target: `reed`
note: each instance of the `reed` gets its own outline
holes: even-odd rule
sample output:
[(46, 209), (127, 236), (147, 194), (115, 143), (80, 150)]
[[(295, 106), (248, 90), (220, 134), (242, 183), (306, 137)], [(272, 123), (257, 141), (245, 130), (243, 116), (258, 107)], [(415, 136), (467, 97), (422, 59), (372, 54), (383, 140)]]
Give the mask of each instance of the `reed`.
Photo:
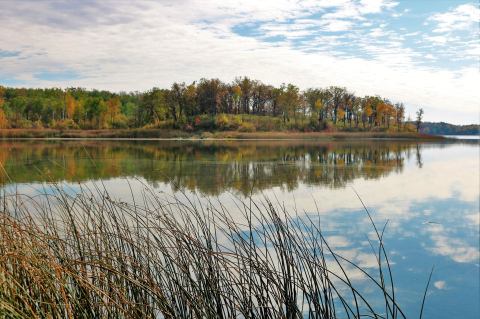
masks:
[[(406, 318), (396, 299), (395, 286), (389, 261), (383, 242), (383, 231), (371, 222), (377, 236), (375, 251), (378, 265), (376, 274), (372, 274), (335, 252), (323, 235), (319, 215), (290, 213), (278, 200), (260, 200), (232, 198), (234, 209), (217, 199), (197, 196), (159, 194), (148, 188), (143, 191), (140, 199), (134, 196), (127, 202), (112, 199), (103, 187), (83, 188), (77, 193), (59, 186), (40, 195), (2, 194), (0, 212), (0, 317), (4, 318), (363, 318)], [(374, 300), (367, 298), (350, 275), (352, 269), (360, 271), (377, 294)]]

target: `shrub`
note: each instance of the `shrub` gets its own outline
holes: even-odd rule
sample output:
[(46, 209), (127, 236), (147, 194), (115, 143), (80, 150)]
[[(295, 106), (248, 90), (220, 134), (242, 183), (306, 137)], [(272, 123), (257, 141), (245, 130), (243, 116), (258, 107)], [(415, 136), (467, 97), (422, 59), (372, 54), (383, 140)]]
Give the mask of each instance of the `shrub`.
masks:
[(329, 132), (333, 132), (337, 131), (337, 127), (335, 125), (331, 120), (327, 120), (325, 123), (325, 125), (324, 130)]
[(197, 116), (195, 117), (194, 122), (194, 126), (196, 130), (211, 130), (215, 129), (215, 119), (212, 115), (202, 114), (204, 115)]
[(241, 132), (255, 132), (256, 130), (256, 128), (252, 123), (248, 122), (244, 122), (240, 125), (239, 130)]
[(196, 116), (194, 119), (194, 126), (199, 126), (201, 122), (201, 120), (200, 116)]
[(185, 124), (184, 128), (183, 129), (187, 132), (192, 132), (194, 129), (192, 125), (190, 124)]
[(33, 122), (32, 127), (36, 129), (42, 129), (44, 128), (43, 124), (40, 120), (36, 120), (38, 121)]
[(230, 122), (228, 116), (225, 114), (220, 114), (216, 116), (215, 121), (215, 125), (217, 129), (222, 130), (228, 130), (230, 127)]
[(12, 127), (16, 128), (20, 128), (25, 129), (33, 128), (33, 125), (32, 121), (24, 119), (19, 119), (21, 120), (15, 121), (12, 125)]
[(115, 118), (112, 124), (112, 127), (118, 129), (123, 129), (128, 128), (128, 118), (123, 114), (118, 114)]
[(61, 130), (70, 129), (77, 129), (80, 127), (71, 119), (66, 119), (64, 120), (60, 120), (53, 123), (53, 128)]
[(240, 127), (242, 123), (242, 119), (240, 115), (231, 115), (230, 120), (230, 128), (234, 130), (238, 129)]

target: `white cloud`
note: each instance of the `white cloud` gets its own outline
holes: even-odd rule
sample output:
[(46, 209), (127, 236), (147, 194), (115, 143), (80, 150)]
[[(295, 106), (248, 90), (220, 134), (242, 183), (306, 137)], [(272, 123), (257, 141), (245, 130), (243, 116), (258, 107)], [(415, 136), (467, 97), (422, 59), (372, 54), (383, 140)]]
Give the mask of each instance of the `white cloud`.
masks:
[(433, 42), (431, 43), (443, 45), (447, 43), (449, 41), (449, 37), (445, 36), (425, 36), (424, 38), (428, 41)]
[(476, 212), (469, 214), (465, 216), (466, 219), (471, 225), (476, 226), (480, 226), (480, 212)]
[(434, 31), (438, 33), (445, 32), (450, 32), (456, 30), (465, 30), (474, 29), (478, 34), (478, 24), (480, 20), (480, 10), (477, 5), (471, 4), (462, 4), (451, 10), (447, 12), (443, 13), (438, 13), (430, 17), (429, 21), (430, 20), (436, 23), (437, 25)]
[(333, 248), (346, 247), (350, 246), (353, 244), (344, 236), (327, 236), (326, 239), (327, 243)]
[[(2, 24), (2, 50), (21, 51), (21, 56), (0, 60), (0, 72), (3, 77), (24, 80), (26, 86), (78, 86), (117, 90), (144, 90), (154, 86), (168, 86), (174, 81), (192, 81), (202, 77), (218, 77), (228, 82), (238, 75), (248, 75), (272, 84), (291, 81), (302, 87), (337, 85), (346, 86), (359, 94), (379, 94), (407, 104), (412, 112), (418, 105), (459, 115), (454, 106), (461, 104), (467, 121), (477, 114), (480, 95), (475, 85), (480, 79), (475, 68), (465, 67), (453, 71), (418, 67), (415, 61), (421, 56), (412, 49), (403, 47), (401, 37), (387, 30), (377, 30), (374, 22), (372, 32), (381, 38), (381, 32), (385, 32), (385, 38), (377, 42), (355, 30), (358, 23), (370, 23), (362, 20), (364, 15), (392, 9), (396, 4), (391, 1), (358, 1), (350, 0), (320, 1), (304, 1), (284, 0), (252, 1), (227, 0), (222, 2), (191, 0), (178, 1), (92, 2), (73, 1), (60, 7), (58, 2), (2, 2), (0, 12)], [(258, 30), (268, 35), (284, 35), (288, 41), (272, 43), (251, 37), (242, 36), (232, 32), (232, 27), (242, 24), (261, 22)], [(42, 81), (33, 75), (46, 70), (51, 71), (73, 70), (82, 78), (63, 81)], [(287, 42), (323, 31), (350, 31), (348, 35), (336, 36), (317, 34), (306, 40), (303, 48)], [(358, 52), (352, 52), (341, 58), (342, 44), (346, 41), (357, 44), (372, 57), (364, 57)], [(320, 19), (311, 19), (308, 15), (320, 12), (324, 16)]]
[(454, 238), (440, 234), (432, 235), (432, 239), (434, 243), (434, 247), (426, 248), (430, 250), (434, 253), (443, 256), (447, 256), (456, 262), (461, 263), (469, 263), (474, 262), (479, 260), (480, 254), (478, 248), (469, 245), (460, 239)]
[(335, 19), (331, 19), (333, 20), (325, 20), (325, 25), (324, 23), (323, 29), (326, 31), (334, 32), (341, 31), (347, 31), (351, 29), (353, 25), (354, 24), (350, 21)]
[(384, 8), (390, 9), (398, 5), (398, 2), (387, 0), (361, 0), (360, 3), (361, 5), (360, 12), (365, 13), (377, 13), (381, 12)]

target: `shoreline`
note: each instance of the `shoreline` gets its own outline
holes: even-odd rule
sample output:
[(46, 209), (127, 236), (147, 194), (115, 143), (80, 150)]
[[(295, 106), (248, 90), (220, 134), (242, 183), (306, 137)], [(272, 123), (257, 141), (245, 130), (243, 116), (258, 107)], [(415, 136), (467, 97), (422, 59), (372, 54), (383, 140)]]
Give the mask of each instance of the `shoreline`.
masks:
[(357, 139), (389, 139), (412, 140), (448, 140), (442, 136), (407, 132), (346, 132), (342, 131), (330, 132), (270, 131), (251, 132), (229, 131), (213, 131), (215, 132), (204, 131), (188, 132), (180, 130), (166, 129), (126, 129), (92, 130), (66, 130), (44, 129), (0, 129), (0, 139), (47, 139), (64, 140), (87, 139), (98, 140), (102, 139), (107, 140), (111, 139), (114, 140), (334, 140)]

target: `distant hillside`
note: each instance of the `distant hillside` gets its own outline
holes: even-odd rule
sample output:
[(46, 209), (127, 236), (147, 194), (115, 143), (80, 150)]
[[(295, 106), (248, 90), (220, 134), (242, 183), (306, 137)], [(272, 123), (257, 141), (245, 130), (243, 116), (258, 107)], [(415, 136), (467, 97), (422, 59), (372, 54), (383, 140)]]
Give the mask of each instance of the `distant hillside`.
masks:
[(426, 134), (443, 135), (475, 135), (479, 134), (480, 129), (480, 125), (475, 124), (467, 125), (455, 125), (443, 122), (425, 122), (421, 124), (421, 132)]

